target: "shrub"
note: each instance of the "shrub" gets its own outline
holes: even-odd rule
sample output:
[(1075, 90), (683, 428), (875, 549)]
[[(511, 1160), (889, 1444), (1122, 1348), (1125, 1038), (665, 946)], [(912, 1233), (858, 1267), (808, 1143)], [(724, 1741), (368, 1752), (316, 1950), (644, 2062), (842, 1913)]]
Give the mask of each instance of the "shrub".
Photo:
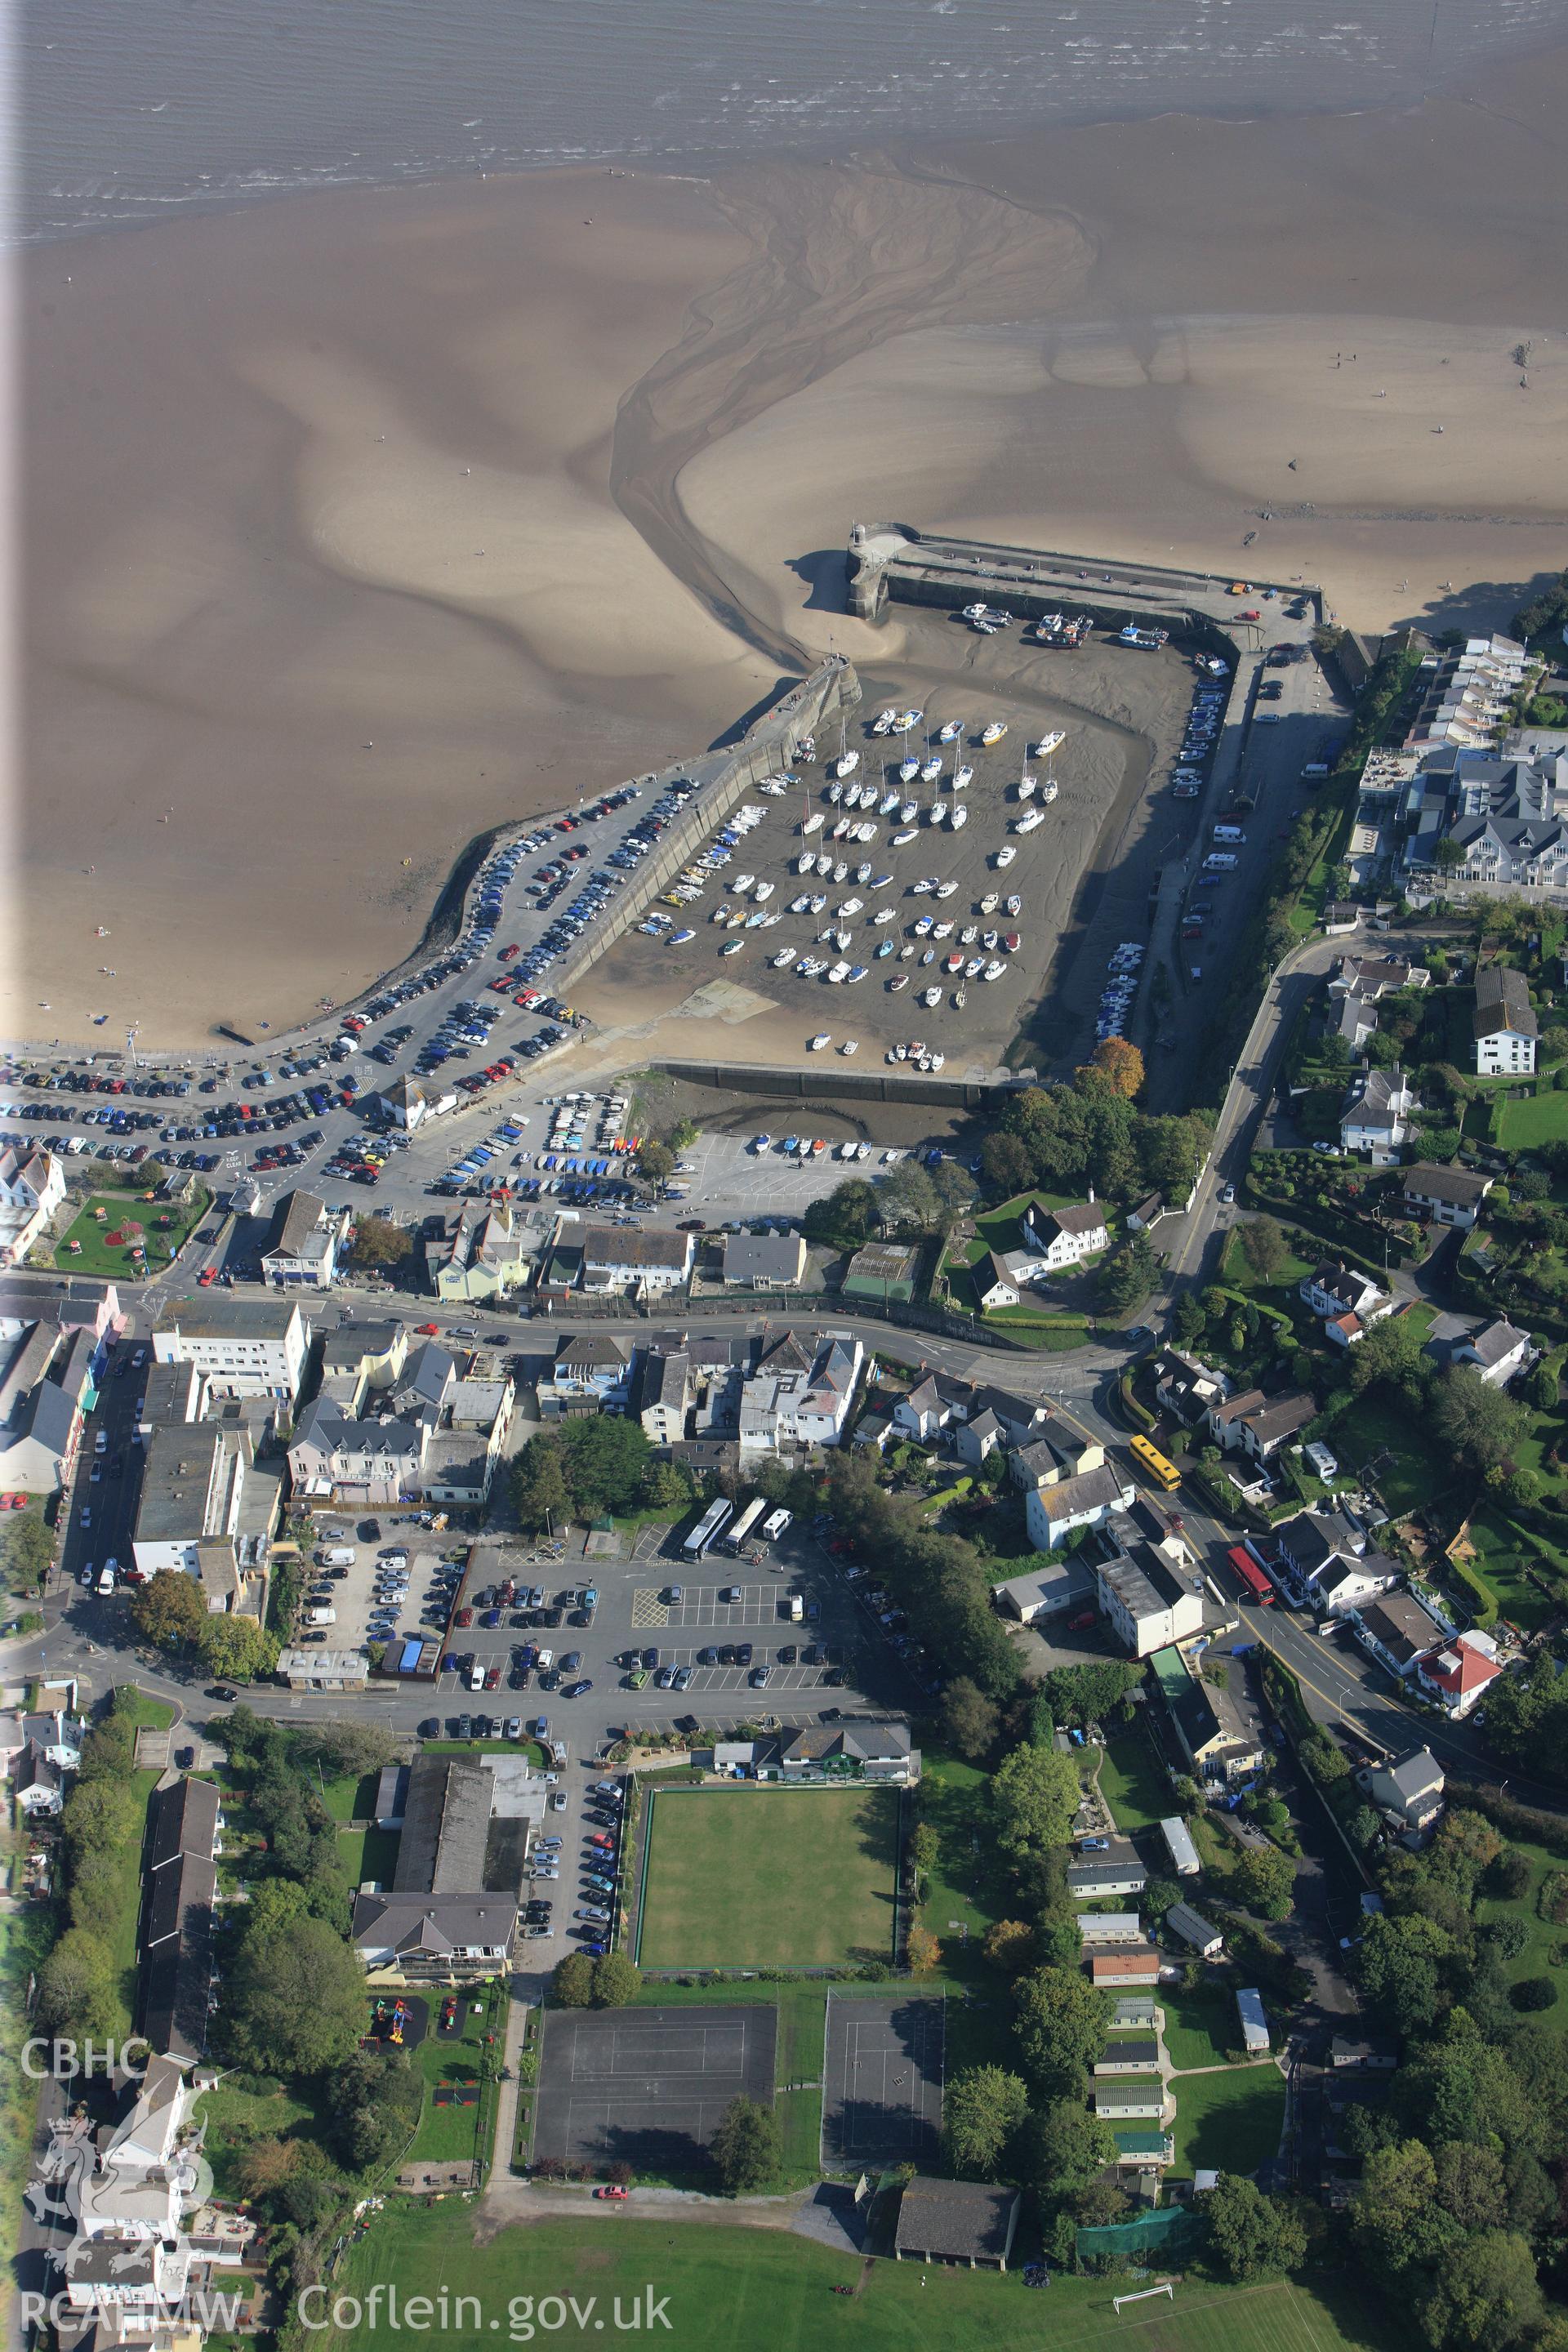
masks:
[(1560, 1927), (1568, 1926), (1568, 1874), (1560, 1871), (1551, 1873), (1543, 1883), (1537, 1898), (1537, 1909), (1540, 1916), (1549, 1923)]
[(1521, 1979), (1510, 1988), (1509, 1997), (1512, 2007), (1522, 2011), (1541, 2011), (1554, 2006), (1557, 1997), (1557, 1990), (1549, 1978), (1537, 1977)]

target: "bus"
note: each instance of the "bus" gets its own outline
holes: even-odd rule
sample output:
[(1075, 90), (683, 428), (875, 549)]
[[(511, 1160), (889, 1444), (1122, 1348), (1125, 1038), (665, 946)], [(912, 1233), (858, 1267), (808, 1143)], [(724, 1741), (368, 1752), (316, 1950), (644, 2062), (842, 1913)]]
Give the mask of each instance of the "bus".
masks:
[(1247, 1598), (1263, 1606), (1273, 1605), (1276, 1596), (1274, 1586), (1244, 1546), (1235, 1546), (1227, 1551), (1227, 1559), (1247, 1591)]
[(1175, 1465), (1157, 1449), (1144, 1434), (1137, 1433), (1131, 1439), (1131, 1450), (1136, 1461), (1154, 1482), (1166, 1491), (1173, 1491), (1179, 1486), (1182, 1474)]
[(793, 1514), (783, 1507), (775, 1510), (764, 1520), (761, 1532), (763, 1539), (770, 1544), (774, 1544), (782, 1538), (793, 1521)]
[(732, 1505), (721, 1496), (711, 1504), (683, 1542), (682, 1552), (685, 1559), (694, 1562), (701, 1559), (713, 1544), (731, 1516)]
[(760, 1524), (767, 1508), (765, 1498), (757, 1496), (743, 1510), (726, 1533), (718, 1540), (717, 1549), (732, 1556), (739, 1556), (747, 1544), (760, 1535)]

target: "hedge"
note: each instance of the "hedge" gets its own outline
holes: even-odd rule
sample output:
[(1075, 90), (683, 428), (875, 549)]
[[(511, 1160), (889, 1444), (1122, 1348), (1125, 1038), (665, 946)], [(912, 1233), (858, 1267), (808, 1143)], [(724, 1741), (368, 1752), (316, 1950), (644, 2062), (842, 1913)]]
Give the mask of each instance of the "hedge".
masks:
[(1447, 1558), (1447, 1573), (1461, 1588), (1467, 1600), (1471, 1603), (1476, 1625), (1485, 1631), (1496, 1622), (1500, 1612), (1496, 1598), (1474, 1570), (1459, 1559)]

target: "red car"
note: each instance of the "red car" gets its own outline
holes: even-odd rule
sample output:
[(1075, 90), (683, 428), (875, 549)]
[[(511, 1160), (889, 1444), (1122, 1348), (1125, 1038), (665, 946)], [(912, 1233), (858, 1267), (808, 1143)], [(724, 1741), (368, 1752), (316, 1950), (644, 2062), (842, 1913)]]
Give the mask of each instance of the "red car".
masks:
[(487, 1692), (499, 1690), (500, 1680), (500, 1667), (493, 1664), (485, 1672), (484, 1687)]
[(513, 942), (504, 946), (499, 952), (499, 960), (504, 961), (511, 961), (520, 952), (520, 943)]
[(595, 2198), (602, 2200), (614, 2201), (623, 2201), (626, 2200), (628, 2193), (626, 2187), (617, 2184), (612, 2184), (596, 2188), (594, 2192)]
[(216, 1269), (213, 1267), (208, 1267), (202, 1272), (198, 1277), (198, 1286), (210, 1286), (216, 1279)]
[(455, 1626), (460, 1629), (471, 1626), (474, 1613), (471, 1607), (465, 1607), (458, 1610), (454, 1621)]
[(1096, 1612), (1092, 1608), (1079, 1613), (1068, 1622), (1068, 1630), (1086, 1630), (1096, 1622)]

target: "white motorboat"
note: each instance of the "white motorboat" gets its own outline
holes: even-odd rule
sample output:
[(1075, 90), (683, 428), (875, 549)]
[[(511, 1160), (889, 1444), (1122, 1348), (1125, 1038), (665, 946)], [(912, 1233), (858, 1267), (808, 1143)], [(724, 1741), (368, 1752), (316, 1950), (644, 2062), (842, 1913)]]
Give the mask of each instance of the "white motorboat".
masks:
[(1048, 757), (1065, 740), (1065, 730), (1051, 730), (1041, 738), (1033, 748), (1032, 756), (1042, 760)]
[(855, 877), (858, 885), (868, 885), (871, 879), (872, 867), (868, 860), (857, 867)]
[(961, 719), (953, 719), (945, 723), (939, 731), (939, 742), (945, 744), (959, 740), (963, 734), (965, 722)]
[(1005, 903), (1005, 911), (1011, 917), (1016, 918), (1022, 912), (1023, 901), (1021, 896), (1014, 894), (1007, 897)]
[(954, 831), (963, 829), (968, 822), (969, 813), (965, 805), (959, 803), (952, 808), (951, 814), (951, 826)]
[(892, 836), (891, 845), (895, 847), (903, 845), (916, 837), (914, 828), (908, 828), (899, 832)]
[(817, 1033), (809, 1042), (809, 1050), (816, 1053), (824, 1050), (831, 1044), (830, 1033)]
[(963, 764), (956, 769), (952, 781), (952, 789), (956, 794), (966, 791), (973, 781), (974, 771), (970, 764)]
[(988, 916), (994, 912), (999, 903), (998, 893), (989, 892), (980, 900), (980, 913)]
[(1043, 803), (1052, 803), (1058, 797), (1058, 788), (1056, 779), (1048, 777), (1041, 783), (1040, 797)]
[(887, 984), (889, 992), (899, 992), (907, 988), (909, 984), (909, 975), (905, 973), (898, 973), (890, 977)]
[(781, 970), (793, 961), (795, 958), (795, 950), (787, 947), (778, 951), (771, 960), (772, 968)]
[(995, 854), (995, 862), (998, 868), (1005, 868), (1015, 860), (1016, 854), (1016, 847), (1010, 843), (1000, 847)]
[(964, 927), (959, 933), (960, 943), (963, 946), (968, 947), (973, 944), (978, 935), (977, 928), (973, 923)]
[(763, 903), (774, 894), (774, 885), (766, 879), (756, 882), (753, 895), (755, 903), (760, 904)]
[(964, 967), (965, 978), (971, 980), (977, 978), (984, 968), (985, 959), (980, 955), (968, 960)]
[(967, 1000), (965, 990), (962, 986), (954, 992), (951, 1001), (953, 1008), (962, 1012), (965, 1008)]
[(924, 914), (916, 919), (912, 927), (913, 937), (923, 939), (929, 936), (933, 927), (934, 919), (930, 914)]
[(897, 920), (897, 909), (891, 907), (885, 907), (877, 912), (871, 919), (874, 927), (881, 927)]
[(931, 930), (932, 939), (942, 940), (951, 936), (955, 927), (950, 919), (933, 923)]
[(999, 943), (999, 933), (994, 929), (986, 931), (984, 935), (982, 943), (988, 951), (994, 952)]
[(928, 1008), (933, 1008), (941, 1003), (942, 992), (941, 987), (932, 985), (921, 992), (920, 1002)]
[(1008, 968), (1005, 962), (992, 958), (984, 966), (983, 977), (987, 982), (1001, 980)]
[(890, 730), (897, 716), (895, 709), (889, 707), (879, 712), (871, 723), (871, 733), (878, 737), (885, 737)]
[(841, 861), (834, 864), (832, 870), (832, 878), (836, 884), (842, 884), (847, 877), (849, 869), (847, 862)]
[(998, 719), (993, 719), (986, 724), (982, 732), (981, 740), (983, 746), (989, 747), (1000, 740), (1007, 733), (1007, 723)]
[(940, 900), (945, 900), (955, 895), (959, 887), (956, 881), (943, 881), (937, 887), (933, 895)]
[(852, 1057), (858, 1050), (858, 1040), (853, 1039), (848, 1039), (842, 1043), (838, 1050), (843, 1057)]
[(1029, 834), (1044, 822), (1043, 813), (1037, 809), (1029, 809), (1016, 824), (1015, 829), (1020, 835)]
[(839, 782), (832, 782), (826, 788), (824, 795), (828, 803), (838, 805), (843, 798), (843, 788)]
[(933, 1050), (930, 1058), (930, 1066), (932, 1073), (940, 1073), (945, 1064), (945, 1055), (939, 1050)]
[(826, 894), (819, 893), (815, 895), (807, 901), (807, 910), (814, 916), (820, 914), (826, 906)]
[(900, 796), (898, 791), (890, 789), (883, 796), (879, 804), (879, 814), (883, 817), (891, 816), (900, 807)]
[(849, 972), (850, 967), (847, 960), (842, 959), (831, 965), (826, 973), (826, 980), (831, 984), (842, 984)]
[(838, 911), (842, 917), (849, 917), (860, 911), (865, 902), (858, 897), (852, 895), (844, 900)]

